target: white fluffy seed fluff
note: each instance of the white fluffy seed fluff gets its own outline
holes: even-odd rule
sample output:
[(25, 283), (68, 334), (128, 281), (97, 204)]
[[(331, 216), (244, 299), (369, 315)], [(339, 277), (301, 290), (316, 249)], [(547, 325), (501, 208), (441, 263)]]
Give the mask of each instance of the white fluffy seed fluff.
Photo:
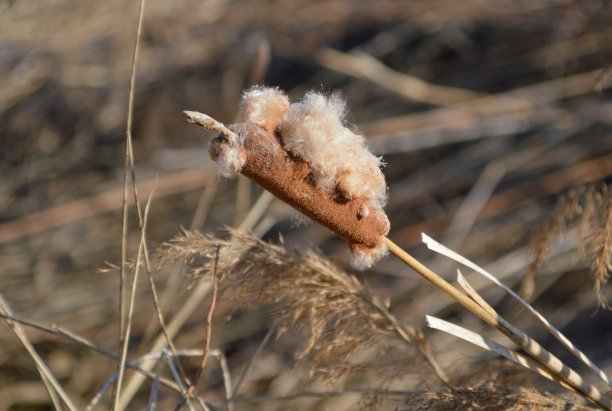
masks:
[[(366, 203), (359, 212), (361, 217), (367, 217), (370, 211), (368, 207), (382, 209), (386, 202), (386, 184), (381, 168), (381, 159), (375, 156), (368, 150), (365, 139), (362, 135), (357, 134), (345, 126), (346, 103), (336, 94), (328, 97), (316, 92), (308, 92), (301, 101), (290, 104), (287, 96), (277, 88), (255, 87), (248, 90), (243, 94), (241, 105), (245, 119), (272, 133), (276, 133), (282, 140), (284, 148), (289, 152), (305, 161), (310, 165), (313, 178), (316, 184), (326, 191), (330, 191), (347, 200), (358, 198), (367, 199)], [(351, 263), (355, 268), (362, 269), (367, 268), (387, 253), (387, 249), (383, 245), (366, 251), (353, 250)]]
[[(324, 189), (329, 191), (335, 189), (344, 199), (367, 198), (372, 206), (382, 208), (386, 202), (386, 185), (381, 169), (381, 160), (368, 151), (364, 137), (352, 131), (344, 125), (345, 107), (344, 101), (336, 94), (328, 98), (318, 92), (308, 92), (302, 101), (291, 104), (283, 92), (275, 88), (256, 87), (248, 90), (243, 94), (242, 103), (245, 119), (254, 123), (270, 132), (279, 131), (286, 150), (301, 158), (310, 164), (315, 182)], [(363, 211), (367, 216), (368, 210)]]
[(358, 270), (364, 270), (369, 268), (388, 253), (388, 248), (384, 243), (379, 246), (374, 248), (367, 249), (367, 251), (357, 250), (351, 250), (351, 256), (350, 263), (352, 267)]
[(326, 190), (337, 189), (340, 195), (347, 199), (360, 198), (368, 198), (372, 206), (382, 208), (386, 201), (386, 186), (384, 176), (380, 169), (382, 161), (368, 150), (364, 137), (344, 126), (345, 106), (344, 102), (339, 96), (333, 95), (328, 98), (316, 92), (308, 92), (301, 102), (292, 104), (278, 126), (286, 149), (305, 160), (311, 165), (316, 183)]
[(241, 108), (246, 119), (253, 123), (273, 134), (283, 115), (288, 111), (290, 105), (288, 97), (280, 90), (276, 88), (258, 87), (253, 87), (243, 93), (241, 104)]
[(221, 175), (227, 178), (233, 178), (239, 174), (246, 161), (246, 153), (244, 148), (239, 145), (230, 145), (225, 147), (223, 153), (217, 158), (218, 169)]

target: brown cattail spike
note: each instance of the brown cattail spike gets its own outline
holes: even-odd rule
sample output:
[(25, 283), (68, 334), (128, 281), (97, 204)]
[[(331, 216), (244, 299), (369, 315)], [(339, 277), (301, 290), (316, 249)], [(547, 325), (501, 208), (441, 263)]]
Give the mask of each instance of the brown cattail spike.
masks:
[(210, 118), (199, 113), (185, 112), (191, 122), (222, 133), (210, 142), (209, 154), (218, 162), (222, 175), (232, 176), (239, 172), (255, 181), (267, 190), (308, 217), (335, 232), (347, 240), (352, 252), (351, 264), (358, 269), (368, 268), (387, 253), (384, 237), (389, 232), (389, 222), (382, 208), (386, 199), (386, 185), (380, 167), (382, 161), (367, 150), (364, 137), (354, 133), (343, 125), (344, 105), (336, 95), (328, 99), (318, 93), (308, 93), (301, 102), (289, 105), (287, 97), (279, 90), (258, 87), (245, 92), (242, 103), (246, 121), (226, 128)]

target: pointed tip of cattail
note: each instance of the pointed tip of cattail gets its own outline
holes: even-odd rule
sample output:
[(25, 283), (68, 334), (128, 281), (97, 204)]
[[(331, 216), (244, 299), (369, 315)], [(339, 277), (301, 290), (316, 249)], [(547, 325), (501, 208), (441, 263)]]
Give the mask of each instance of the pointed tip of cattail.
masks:
[(194, 111), (184, 110), (183, 113), (186, 117), (188, 122), (192, 124), (196, 124), (202, 126), (206, 128), (211, 128), (205, 125), (213, 125), (218, 122), (209, 116), (205, 114), (198, 112)]

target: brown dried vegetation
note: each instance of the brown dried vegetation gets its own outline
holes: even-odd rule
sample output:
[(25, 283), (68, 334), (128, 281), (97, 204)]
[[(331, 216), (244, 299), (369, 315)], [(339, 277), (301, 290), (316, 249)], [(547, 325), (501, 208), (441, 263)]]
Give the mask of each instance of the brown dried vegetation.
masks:
[[(228, 230), (227, 240), (208, 235), (187, 231), (165, 244), (158, 254), (162, 266), (179, 260), (190, 263), (190, 276), (198, 281), (210, 278), (219, 248), (219, 256), (216, 268), (225, 297), (247, 306), (272, 305), (278, 335), (290, 328), (303, 331), (309, 336), (296, 359), (306, 359), (312, 373), (320, 369), (325, 369), (323, 374), (333, 379), (337, 379), (349, 371), (356, 371), (359, 366), (346, 364), (349, 357), (356, 351), (375, 347), (384, 348), (388, 351), (401, 350), (403, 359), (395, 365), (403, 365), (401, 372), (415, 372), (418, 366), (416, 350), (421, 349), (422, 359), (433, 360), (426, 342), (413, 328), (401, 325), (389, 311), (388, 304), (373, 295), (363, 283), (355, 277), (339, 270), (327, 260), (310, 250), (300, 251), (287, 249), (281, 245), (274, 245), (238, 231)], [(378, 369), (385, 367), (378, 363)], [(376, 368), (373, 364), (366, 368)]]
[(612, 271), (612, 194), (609, 186), (604, 183), (592, 183), (587, 186), (571, 190), (560, 198), (548, 221), (543, 227), (539, 227), (532, 239), (531, 246), (534, 253), (534, 257), (529, 270), (522, 283), (522, 294), (529, 296), (533, 291), (535, 275), (542, 269), (548, 257), (553, 242), (566, 231), (567, 226), (573, 223), (578, 224), (581, 246), (584, 256), (590, 260), (593, 278), (593, 288), (602, 307), (610, 308), (602, 291), (602, 286), (606, 284)]
[(510, 387), (501, 385), (495, 382), (488, 382), (474, 387), (460, 388), (453, 388), (442, 391), (428, 391), (410, 396), (402, 406), (398, 407), (395, 411), (430, 411), (481, 410), (502, 410), (509, 411), (538, 410), (563, 411), (585, 411), (590, 408), (547, 394), (543, 394), (533, 389), (525, 387)]
[[(251, 210), (259, 191), (243, 182), (218, 181), (199, 130), (184, 125), (181, 109), (198, 109), (228, 123), (234, 122), (241, 92), (264, 78), (267, 85), (282, 87), (294, 99), (313, 89), (324, 92), (339, 90), (352, 108), (350, 119), (368, 139), (376, 155), (385, 155), (392, 239), (450, 279), (456, 270), (415, 247), (423, 231), (497, 273), (515, 287), (529, 266), (528, 232), (541, 232), (534, 270), (534, 305), (610, 373), (610, 311), (592, 312), (599, 302), (590, 289), (589, 271), (595, 273), (595, 292), (610, 301), (610, 200), (594, 182), (603, 180), (609, 186), (612, 173), (611, 90), (612, 40), (610, 4), (604, 0), (485, 2), (478, 0), (242, 1), (160, 0), (147, 2), (137, 80), (133, 130), (138, 186), (142, 200), (156, 187), (146, 232), (146, 242), (161, 243), (172, 237), (181, 225), (207, 232), (242, 222), (248, 211), (260, 208), (243, 223), (260, 237), (275, 238), (282, 232), (290, 249), (310, 244), (336, 263), (304, 251), (296, 252), (240, 234), (247, 245), (233, 245), (236, 234), (205, 238), (192, 231), (179, 237), (176, 247), (188, 250), (167, 260), (194, 257), (191, 267), (214, 266), (214, 243), (229, 251), (249, 249), (260, 260), (229, 253), (222, 255), (224, 294), (219, 296), (212, 325), (211, 355), (195, 391), (211, 408), (266, 411), (303, 410), (395, 409), (407, 396), (411, 409), (580, 408), (581, 398), (566, 399), (560, 387), (547, 384), (444, 334), (418, 328), (427, 313), (468, 325), (490, 339), (493, 334), (445, 298), (386, 258), (365, 277), (353, 277), (336, 268), (345, 262), (344, 244), (316, 225), (293, 228), (289, 209), (263, 195)], [(13, 334), (17, 324), (79, 410), (85, 407), (117, 369), (119, 326), (117, 278), (97, 271), (107, 261), (119, 261), (125, 111), (139, 2), (55, 0), (45, 2), (15, 0), (0, 2), (0, 292), (8, 306), (0, 310), (11, 322), (0, 324), (0, 409), (48, 410), (55, 405), (24, 342)], [(145, 409), (155, 393), (158, 409), (172, 409), (181, 397), (179, 363), (189, 377), (199, 363), (210, 298), (203, 290), (212, 273), (204, 269), (189, 291), (180, 266), (151, 272), (178, 359), (167, 350), (147, 285), (137, 288), (124, 389), (144, 374), (128, 401), (128, 409)], [(484, 297), (521, 326), (528, 323), (491, 288), (477, 286)], [(455, 386), (449, 389), (431, 371), (428, 342)], [(134, 260), (141, 235), (133, 223), (128, 234), (128, 255)], [(585, 185), (563, 199), (547, 230), (541, 223), (558, 197)], [(285, 334), (271, 342), (269, 310)], [(97, 409), (109, 409), (110, 390), (102, 394)], [(334, 385), (329, 387), (308, 376), (308, 370)], [(513, 376), (512, 382), (495, 377), (497, 371)], [(147, 361), (139, 356), (162, 356), (160, 361)], [(228, 394), (226, 380), (238, 387)], [(250, 308), (236, 311), (236, 301)]]

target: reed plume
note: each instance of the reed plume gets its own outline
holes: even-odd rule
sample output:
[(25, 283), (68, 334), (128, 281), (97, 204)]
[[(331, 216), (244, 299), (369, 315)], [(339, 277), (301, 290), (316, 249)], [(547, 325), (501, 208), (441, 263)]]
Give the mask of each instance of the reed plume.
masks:
[[(446, 382), (447, 378), (433, 359), (426, 340), (413, 328), (403, 325), (389, 312), (388, 304), (372, 294), (364, 284), (354, 276), (340, 270), (327, 260), (311, 250), (287, 250), (282, 244), (276, 245), (262, 241), (252, 235), (229, 229), (225, 239), (192, 231), (185, 231), (162, 246), (157, 253), (160, 264), (164, 266), (176, 261), (190, 262), (190, 276), (195, 280), (207, 279), (216, 271), (224, 297), (237, 300), (241, 307), (271, 305), (274, 309), (274, 321), (278, 332), (282, 333), (290, 328), (304, 331), (309, 335), (297, 359), (307, 359), (311, 372), (323, 370), (322, 376), (334, 380), (359, 367), (346, 362), (354, 351), (368, 347), (378, 347), (385, 352), (386, 357), (394, 359), (396, 368), (402, 369), (397, 374), (418, 370), (425, 360), (429, 362), (438, 376)], [(381, 364), (370, 364), (368, 368), (385, 366)]]

